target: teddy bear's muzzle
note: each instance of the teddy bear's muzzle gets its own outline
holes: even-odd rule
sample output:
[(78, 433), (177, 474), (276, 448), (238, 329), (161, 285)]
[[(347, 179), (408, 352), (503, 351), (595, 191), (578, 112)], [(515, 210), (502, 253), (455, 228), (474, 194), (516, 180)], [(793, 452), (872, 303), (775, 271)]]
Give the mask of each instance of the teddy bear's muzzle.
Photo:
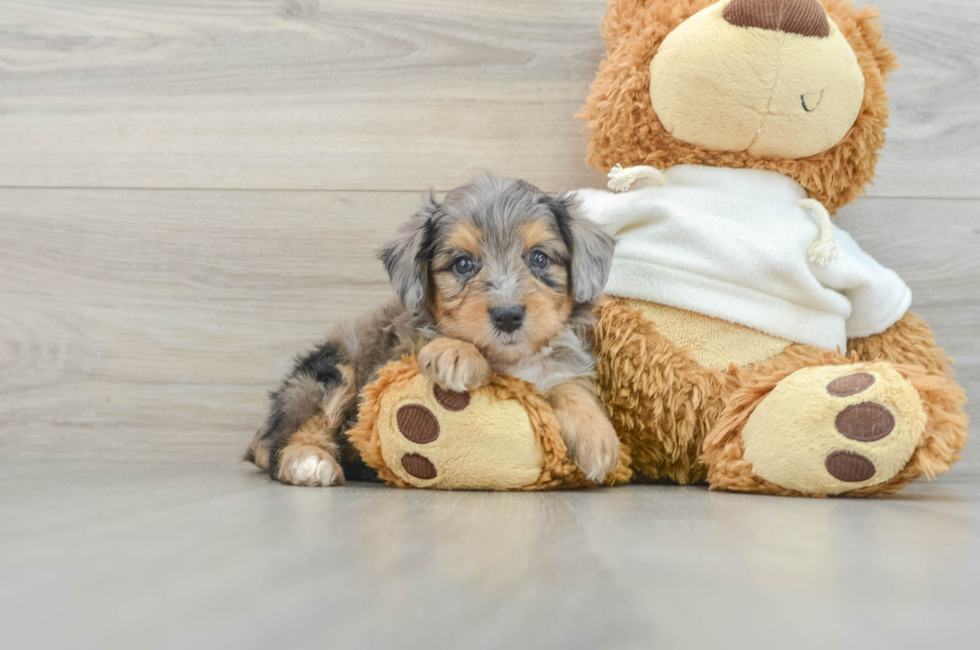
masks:
[(687, 18), (665, 37), (650, 62), (649, 88), (651, 107), (667, 133), (678, 140), (714, 151), (745, 152), (752, 156), (795, 160), (822, 153), (839, 143), (855, 124), (864, 100), (864, 75), (854, 50), (838, 26), (816, 0), (720, 0)]

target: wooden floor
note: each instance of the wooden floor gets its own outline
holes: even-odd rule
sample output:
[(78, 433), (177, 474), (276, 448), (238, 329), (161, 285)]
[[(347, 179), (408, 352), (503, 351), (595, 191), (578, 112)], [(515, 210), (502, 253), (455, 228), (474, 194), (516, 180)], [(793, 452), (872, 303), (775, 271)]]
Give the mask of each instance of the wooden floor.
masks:
[[(708, 493), (700, 488), (656, 487), (545, 495), (435, 494), (357, 486), (330, 491), (276, 486), (237, 460), (265, 408), (265, 392), (286, 369), (292, 354), (321, 336), (331, 324), (383, 301), (390, 293), (373, 252), (416, 207), (424, 189), (448, 190), (486, 167), (554, 190), (603, 185), (602, 175), (586, 167), (579, 110), (604, 50), (596, 28), (605, 10), (602, 0), (169, 0), (4, 0), (0, 5), (0, 613), (6, 647), (512, 647), (977, 647), (980, 625), (980, 447), (973, 445), (951, 475), (880, 502), (806, 501)], [(866, 250), (902, 275), (914, 291), (914, 310), (926, 317), (957, 364), (975, 419), (980, 413), (980, 4), (975, 0), (880, 0), (886, 31), (904, 66), (891, 80), (892, 124), (875, 187), (838, 219)]]
[(419, 648), (491, 650), (502, 648), (882, 648), (976, 648), (979, 631), (980, 473), (961, 470), (940, 483), (913, 486), (900, 498), (880, 500), (799, 500), (715, 493), (702, 488), (634, 487), (603, 491), (535, 494), (450, 493), (385, 489), (369, 484), (327, 490), (273, 485), (262, 475), (227, 462), (206, 465), (66, 461), (1, 462), (0, 601), (4, 648), (180, 648)]

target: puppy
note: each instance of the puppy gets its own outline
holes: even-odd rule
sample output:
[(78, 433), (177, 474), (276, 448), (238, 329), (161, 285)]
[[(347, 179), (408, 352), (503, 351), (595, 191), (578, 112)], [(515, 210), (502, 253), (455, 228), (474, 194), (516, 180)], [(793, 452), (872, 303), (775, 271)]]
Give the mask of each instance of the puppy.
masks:
[(272, 407), (265, 424), (257, 433), (245, 457), (276, 479), (294, 485), (330, 486), (345, 483), (342, 465), (357, 468), (359, 459), (343, 433), (355, 424), (359, 393), (384, 364), (406, 353), (417, 353), (421, 372), (434, 383), (453, 391), (473, 390), (486, 383), (492, 370), (534, 383), (553, 407), (572, 458), (590, 479), (600, 482), (618, 463), (620, 441), (596, 399), (592, 384), (595, 361), (589, 344), (593, 305), (608, 278), (615, 241), (578, 213), (574, 200), (568, 196), (551, 197), (527, 182), (486, 174), (450, 192), (440, 204), (431, 196), (380, 255), (398, 298), (368, 317), (339, 327), (327, 341), (299, 358), (280, 388), (271, 395)]

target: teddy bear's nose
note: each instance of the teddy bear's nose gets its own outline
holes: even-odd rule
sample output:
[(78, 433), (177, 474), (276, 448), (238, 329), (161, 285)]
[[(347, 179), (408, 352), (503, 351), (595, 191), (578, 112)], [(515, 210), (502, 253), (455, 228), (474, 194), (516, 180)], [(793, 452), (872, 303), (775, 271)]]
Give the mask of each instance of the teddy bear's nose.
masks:
[(733, 25), (743, 27), (756, 27), (769, 30), (786, 32), (811, 37), (827, 37), (829, 33), (829, 24), (826, 14), (817, 0), (732, 0), (724, 10), (723, 15), (726, 21)]

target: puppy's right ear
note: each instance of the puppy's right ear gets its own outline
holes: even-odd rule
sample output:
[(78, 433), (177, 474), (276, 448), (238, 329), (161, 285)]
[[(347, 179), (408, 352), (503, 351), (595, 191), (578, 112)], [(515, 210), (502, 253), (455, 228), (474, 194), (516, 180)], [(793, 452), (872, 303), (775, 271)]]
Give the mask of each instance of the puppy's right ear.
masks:
[(580, 202), (574, 195), (566, 194), (556, 197), (545, 196), (541, 201), (549, 206), (556, 220), (559, 231), (571, 254), (570, 272), (575, 303), (589, 303), (598, 297), (607, 283), (611, 267), (615, 240), (603, 231), (601, 227), (583, 214)]
[(405, 308), (413, 314), (419, 314), (425, 309), (428, 265), (431, 259), (436, 217), (440, 207), (431, 191), (429, 196), (420, 210), (411, 217), (408, 222), (399, 228), (397, 237), (379, 252), (378, 258), (383, 262), (393, 288)]

